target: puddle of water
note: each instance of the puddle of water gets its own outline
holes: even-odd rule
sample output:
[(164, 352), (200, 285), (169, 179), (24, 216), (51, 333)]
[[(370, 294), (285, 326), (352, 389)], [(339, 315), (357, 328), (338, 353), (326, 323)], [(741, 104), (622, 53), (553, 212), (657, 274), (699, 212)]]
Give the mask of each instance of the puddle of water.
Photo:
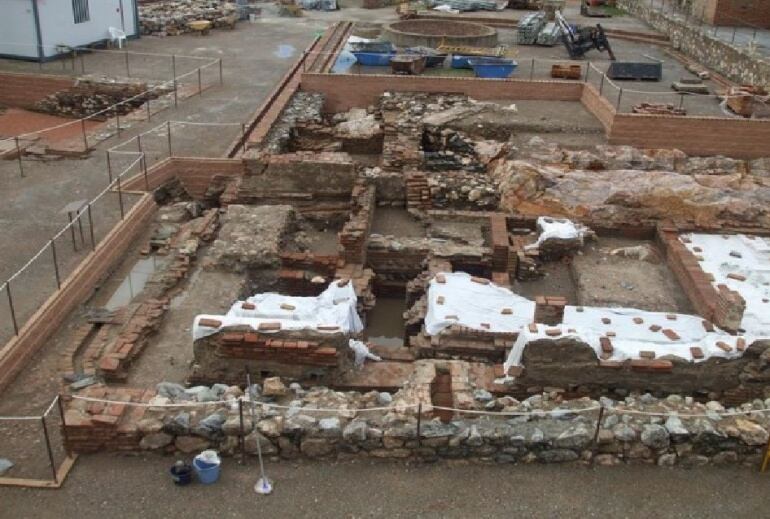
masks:
[(370, 342), (377, 345), (389, 347), (404, 347), (404, 324), (403, 314), (406, 310), (406, 306), (404, 298), (394, 298), (378, 297), (374, 308), (368, 313), (366, 331)]
[(291, 45), (282, 44), (277, 47), (273, 54), (279, 58), (289, 58), (293, 56), (296, 52), (296, 48)]
[(130, 303), (133, 298), (142, 291), (147, 282), (154, 273), (165, 265), (168, 260), (152, 255), (146, 258), (139, 259), (112, 295), (105, 306), (107, 309), (112, 311), (125, 306)]

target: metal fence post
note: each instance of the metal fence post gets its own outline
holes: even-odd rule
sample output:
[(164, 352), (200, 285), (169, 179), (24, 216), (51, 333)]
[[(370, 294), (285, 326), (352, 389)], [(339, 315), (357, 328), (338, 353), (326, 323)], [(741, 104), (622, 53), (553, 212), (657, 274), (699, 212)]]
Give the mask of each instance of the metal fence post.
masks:
[(71, 453), (66, 425), (65, 414), (62, 400), (62, 396), (60, 392), (57, 397), (57, 402), (61, 423), (63, 439), (65, 450), (66, 456), (71, 456)]
[(176, 68), (176, 56), (172, 54), (172, 70), (174, 93), (174, 103), (175, 109), (178, 105), (178, 94)]
[(591, 66), (589, 61), (586, 66), (585, 83), (588, 83), (589, 81), (589, 77)]
[(117, 189), (119, 201), (119, 205), (121, 216), (121, 220), (125, 219), (124, 218), (124, 208), (122, 198), (120, 175), (118, 175), (116, 181), (117, 179)]
[[(241, 458), (241, 465), (245, 464), (245, 438), (243, 408), (243, 400), (239, 398), (238, 402), (239, 420), (239, 435), (238, 440)], [(254, 425), (252, 423), (252, 428)]]
[(22, 161), (22, 155), (18, 136), (14, 137), (15, 142), (15, 146), (17, 155), (17, 159), (19, 167), (21, 177), (24, 178), (24, 173)]
[(92, 207), (90, 201), (87, 206), (87, 210), (89, 225), (90, 238), (92, 245), (92, 250), (95, 250), (95, 236), (93, 222), (92, 211)]
[(150, 191), (147, 169), (146, 158), (146, 153), (142, 152), (141, 162), (143, 173), (145, 184), (146, 191)]
[(603, 419), (605, 409), (602, 405), (599, 409), (599, 416), (598, 416), (592, 444), (592, 450), (593, 454), (592, 459), (592, 463), (598, 449), (598, 439)]
[(54, 482), (58, 483), (58, 477), (56, 469), (54, 457), (51, 446), (50, 439), (46, 423), (45, 416), (41, 416), (41, 420), (47, 452), (52, 473)]
[(107, 185), (112, 185), (112, 171), (110, 154), (109, 150), (106, 151), (107, 163), (107, 168), (108, 172), (109, 184)]
[(603, 95), (603, 91), (604, 83), (606, 76), (606, 74), (602, 74), (599, 91), (600, 95)]
[(680, 98), (679, 109), (683, 109), (684, 99), (684, 93), (680, 94)]
[(422, 447), (421, 438), (421, 431), (422, 409), (422, 402), (421, 400), (418, 404), (417, 427), (417, 440), (418, 446)]
[(55, 276), (57, 285), (57, 289), (59, 289), (61, 285), (60, 276), (58, 266), (56, 250), (55, 243), (54, 239), (50, 239), (50, 244), (52, 249), (53, 263)]
[(137, 135), (137, 140), (138, 150), (141, 154), (143, 151), (142, 147), (141, 138), (142, 134), (141, 133)]
[(245, 123), (241, 123), (241, 138), (242, 142), (241, 149), (242, 154), (245, 153), (246, 149), (246, 125)]
[(10, 278), (6, 283), (6, 292), (9, 306), (10, 314), (14, 330), (14, 334), (18, 336), (19, 330), (14, 307), (13, 302), (11, 291)]
[(172, 158), (172, 141), (171, 126), (171, 122), (167, 120), (167, 130), (168, 152), (168, 156)]
[(735, 42), (736, 35), (737, 31), (737, 27), (738, 26), (734, 27), (733, 33), (731, 41), (731, 44), (734, 44)]
[(199, 96), (202, 96), (202, 88), (201, 71), (201, 67), (198, 67), (197, 72), (198, 88), (198, 92)]
[(616, 108), (617, 112), (620, 112), (621, 99), (622, 99), (623, 92), (623, 88), (620, 88), (619, 91)]
[(223, 63), (221, 57), (219, 60), (219, 80), (220, 86), (223, 85)]
[(84, 152), (87, 153), (89, 149), (88, 142), (85, 125), (85, 118), (81, 120), (81, 128), (84, 145)]
[(535, 58), (532, 58), (531, 63), (530, 77), (530, 81), (532, 81), (534, 76), (535, 62)]
[(127, 50), (125, 51), (124, 52), (125, 61), (126, 75), (128, 77), (130, 77), (129, 55), (129, 54), (128, 50)]

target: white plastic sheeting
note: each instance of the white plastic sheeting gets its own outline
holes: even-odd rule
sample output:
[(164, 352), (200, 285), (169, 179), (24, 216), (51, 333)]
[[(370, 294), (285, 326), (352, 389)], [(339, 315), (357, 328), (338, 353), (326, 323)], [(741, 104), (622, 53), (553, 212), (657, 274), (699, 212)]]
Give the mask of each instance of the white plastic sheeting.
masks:
[[(535, 303), (506, 289), (493, 284), (483, 284), (474, 282), (469, 274), (460, 272), (438, 274), (429, 284), (428, 295), (428, 309), (425, 321), (425, 328), (428, 335), (435, 335), (451, 325), (458, 325), (479, 330), (495, 332), (517, 332), (521, 327), (533, 322)], [(436, 277), (444, 277), (445, 283), (439, 283)], [(512, 310), (510, 314), (502, 314), (505, 308)]]
[(349, 347), (353, 350), (355, 359), (354, 360), (354, 365), (359, 368), (362, 367), (367, 359), (375, 361), (380, 361), (383, 359), (370, 352), (369, 348), (363, 342), (351, 339), (349, 341)]
[[(505, 372), (512, 366), (519, 366), (524, 349), (529, 342), (540, 339), (552, 340), (556, 338), (546, 334), (546, 329), (560, 329), (562, 337), (576, 338), (592, 347), (598, 358), (602, 352), (600, 341), (601, 337), (609, 337), (614, 351), (608, 360), (620, 361), (640, 358), (639, 351), (653, 351), (657, 358), (672, 355), (694, 362), (702, 362), (712, 357), (737, 358), (743, 355), (736, 347), (738, 339), (742, 337), (747, 348), (755, 338), (750, 336), (734, 336), (717, 329), (708, 333), (700, 316), (651, 312), (634, 309), (566, 306), (562, 325), (557, 326), (537, 325), (537, 331), (531, 331), (528, 326), (522, 329), (504, 365)], [(693, 359), (690, 347), (698, 346), (704, 354), (704, 359)], [(723, 342), (732, 348), (729, 353), (716, 346), (717, 342)], [(665, 334), (664, 330), (670, 330), (679, 337), (673, 340)], [(615, 336), (607, 336), (607, 332), (614, 332)], [(634, 319), (641, 320), (638, 324)]]
[(536, 242), (525, 247), (525, 249), (536, 249), (544, 242), (551, 239), (557, 239), (568, 240), (579, 239), (581, 245), (589, 229), (581, 224), (576, 224), (568, 219), (558, 219), (550, 217), (538, 217), (536, 225), (540, 232)]
[(193, 334), (194, 340), (216, 333), (219, 329), (199, 326), (200, 319), (210, 319), (222, 322), (222, 327), (248, 326), (257, 331), (261, 323), (280, 323), (283, 330), (315, 329), (319, 326), (337, 326), (342, 333), (356, 333), (363, 330), (363, 325), (356, 311), (357, 298), (351, 282), (347, 282), (343, 287), (335, 280), (318, 297), (294, 297), (271, 293), (258, 294), (249, 298), (244, 302), (254, 304), (254, 309), (243, 308), (244, 301), (237, 301), (224, 316), (212, 315), (197, 315), (194, 321)]
[[(747, 304), (741, 325), (746, 332), (757, 336), (770, 337), (770, 242), (767, 238), (736, 235), (688, 234), (690, 243), (684, 243), (687, 248), (704, 259), (699, 263), (703, 271), (714, 276), (713, 286), (723, 284), (741, 294)], [(743, 281), (727, 277), (730, 273), (743, 275), (747, 279)]]

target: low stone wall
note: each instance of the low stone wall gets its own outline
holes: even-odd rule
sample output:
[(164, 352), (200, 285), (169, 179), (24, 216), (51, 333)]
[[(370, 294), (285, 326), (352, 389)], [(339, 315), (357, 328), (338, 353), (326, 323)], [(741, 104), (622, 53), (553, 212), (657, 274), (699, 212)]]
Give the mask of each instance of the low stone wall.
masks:
[[(67, 405), (64, 427), (68, 444), (76, 453), (109, 450), (192, 454), (211, 447), (226, 455), (239, 454), (241, 436), (245, 453), (254, 455), (258, 445), (266, 456), (286, 459), (307, 458), (391, 458), (429, 460), (463, 458), (498, 463), (571, 462), (604, 465), (627, 463), (689, 466), (739, 464), (757, 466), (768, 437), (767, 401), (758, 400), (742, 406), (743, 415), (725, 417), (723, 405), (712, 401), (703, 404), (674, 394), (661, 401), (648, 394), (627, 397), (623, 401), (579, 399), (564, 402), (558, 392), (538, 394), (521, 401), (508, 397), (495, 398), (484, 390), (475, 390), (466, 405), (472, 409), (488, 410), (489, 415), (468, 414), (449, 411), (439, 411), (430, 405), (430, 396), (439, 397), (441, 387), (425, 384), (410, 389), (412, 399), (421, 395), (425, 399), (419, 420), (412, 400), (383, 393), (341, 393), (319, 387), (306, 391), (295, 385), (288, 389), (273, 380), (256, 406), (256, 424), (251, 421), (248, 401), (243, 401), (244, 417), (242, 429), (238, 408), (243, 392), (237, 387), (219, 386), (190, 388), (166, 384), (159, 391), (178, 398), (157, 397), (154, 390), (90, 388), (85, 393), (90, 398), (113, 400), (113, 403), (72, 399)], [(158, 404), (191, 399), (202, 400), (188, 408), (134, 407), (127, 402)], [(276, 397), (293, 399), (288, 409), (268, 406)], [(601, 421), (597, 424), (599, 406), (606, 408)], [(205, 404), (205, 400), (222, 400), (228, 402)], [(380, 411), (364, 411), (375, 407), (386, 408)]]
[(663, 12), (659, 5), (651, 8), (650, 3), (637, 0), (618, 0), (618, 6), (635, 15), (659, 31), (669, 36), (674, 47), (681, 50), (706, 66), (741, 84), (770, 85), (770, 61), (749, 53), (744, 49), (714, 37), (706, 32), (701, 32), (697, 24), (691, 23), (687, 24), (682, 20), (672, 18), (671, 14)]

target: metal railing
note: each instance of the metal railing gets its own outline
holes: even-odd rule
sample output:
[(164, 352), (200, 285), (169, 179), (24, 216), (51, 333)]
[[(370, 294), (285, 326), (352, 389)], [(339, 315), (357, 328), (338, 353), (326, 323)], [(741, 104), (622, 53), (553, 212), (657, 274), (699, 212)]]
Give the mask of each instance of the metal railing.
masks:
[[(74, 127), (81, 136), (65, 139), (64, 149), (88, 154), (97, 142), (116, 134), (120, 136), (130, 121), (143, 120), (150, 121), (155, 114), (172, 106), (176, 109), (181, 98), (192, 96), (202, 96), (206, 89), (223, 84), (223, 67), (221, 58), (208, 58), (133, 52), (125, 50), (121, 51), (86, 49), (90, 53), (101, 53), (111, 57), (118, 56), (120, 63), (125, 65), (126, 75), (130, 77), (131, 71), (130, 57), (145, 59), (160, 60), (168, 67), (171, 77), (143, 91), (82, 118), (76, 119), (50, 127), (5, 138), (0, 140), (0, 146), (14, 150), (8, 157), (17, 162), (20, 177), (25, 177), (24, 160), (25, 148), (47, 134)], [(88, 127), (99, 122), (99, 136), (89, 135)], [(81, 74), (86, 71), (84, 52), (80, 52)], [(72, 49), (72, 71), (75, 67), (78, 49)], [(189, 61), (197, 65), (190, 70), (180, 73), (180, 68), (184, 70), (189, 67)], [(147, 68), (146, 62), (142, 67)], [(132, 109), (133, 104), (138, 106)]]

